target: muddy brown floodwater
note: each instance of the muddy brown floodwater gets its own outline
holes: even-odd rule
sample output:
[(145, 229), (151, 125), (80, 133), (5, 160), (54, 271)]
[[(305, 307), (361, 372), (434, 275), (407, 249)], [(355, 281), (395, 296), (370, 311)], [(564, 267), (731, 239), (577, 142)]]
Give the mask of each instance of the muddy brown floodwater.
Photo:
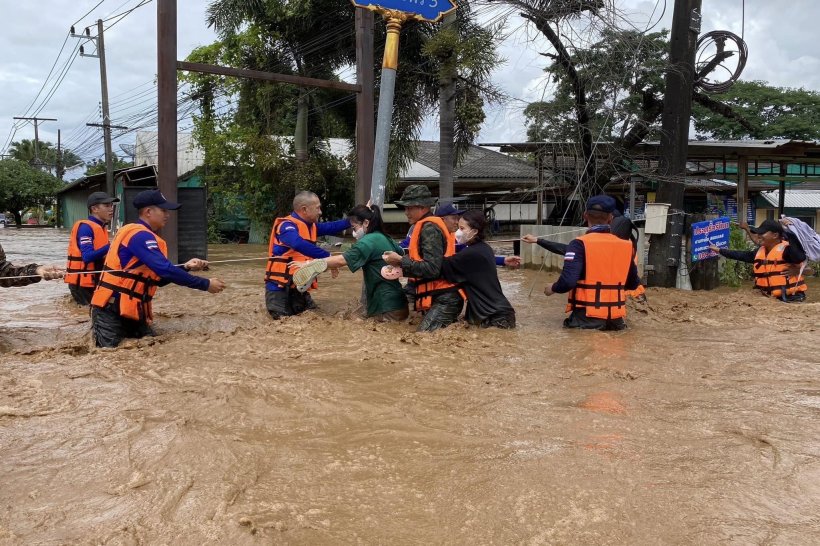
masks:
[[(498, 275), (519, 316), (516, 331), (483, 330), (457, 325), (431, 335), (416, 334), (408, 324), (378, 324), (353, 318), (361, 278), (349, 273), (321, 279), (317, 311), (274, 323), (263, 307), (262, 261), (214, 266), (211, 273), (230, 285), (220, 296), (171, 286), (159, 290), (156, 339), (129, 341), (113, 351), (90, 348), (88, 312), (72, 305), (61, 282), (0, 290), (0, 542), (12, 544), (349, 544), (807, 544), (820, 542), (820, 357), (817, 350), (820, 304), (784, 305), (756, 296), (748, 288), (708, 293), (650, 289), (648, 306), (631, 308), (625, 333), (562, 331), (563, 301), (540, 292), (555, 273), (501, 270)], [(3, 230), (0, 240), (15, 262), (64, 256), (65, 231)], [(265, 255), (259, 246), (213, 246), (211, 260)], [(820, 284), (814, 282), (809, 298), (818, 301)]]

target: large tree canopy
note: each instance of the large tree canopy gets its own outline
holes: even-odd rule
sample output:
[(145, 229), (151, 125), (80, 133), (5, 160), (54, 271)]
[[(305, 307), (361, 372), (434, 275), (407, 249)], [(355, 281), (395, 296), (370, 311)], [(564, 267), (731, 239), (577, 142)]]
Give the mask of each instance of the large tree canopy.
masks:
[(63, 183), (55, 177), (31, 166), (25, 162), (13, 159), (0, 160), (0, 210), (12, 212), (18, 227), (22, 224), (22, 210), (32, 206), (50, 204), (59, 189), (63, 187)]
[(728, 92), (711, 96), (716, 100), (728, 105), (748, 122), (747, 126), (741, 125), (737, 120), (715, 115), (711, 111), (696, 103), (693, 109), (693, 115), (698, 138), (733, 139), (780, 139), (813, 140), (820, 139), (820, 93), (811, 90), (774, 87), (762, 81), (737, 81)]

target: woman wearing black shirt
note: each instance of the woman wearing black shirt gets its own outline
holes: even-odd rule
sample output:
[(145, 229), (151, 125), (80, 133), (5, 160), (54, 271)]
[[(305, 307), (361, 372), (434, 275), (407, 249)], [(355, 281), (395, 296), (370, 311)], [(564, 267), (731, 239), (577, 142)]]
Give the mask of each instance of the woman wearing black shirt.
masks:
[(492, 249), (483, 239), (487, 224), (483, 213), (478, 210), (467, 210), (458, 221), (459, 228), (455, 235), (458, 242), (468, 246), (453, 256), (445, 258), (442, 269), (442, 275), (448, 281), (460, 284), (467, 294), (466, 318), (468, 322), (485, 327), (515, 328), (515, 311), (503, 293), (497, 275), (495, 255)]

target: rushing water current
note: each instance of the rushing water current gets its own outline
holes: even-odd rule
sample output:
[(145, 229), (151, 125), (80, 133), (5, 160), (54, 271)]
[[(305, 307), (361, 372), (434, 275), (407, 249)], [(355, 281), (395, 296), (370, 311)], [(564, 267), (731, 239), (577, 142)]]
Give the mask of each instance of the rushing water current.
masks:
[[(615, 333), (565, 331), (561, 327), (564, 303), (560, 296), (544, 297), (543, 288), (557, 273), (499, 270), (503, 287), (517, 311), (519, 327), (513, 331), (484, 330), (459, 324), (433, 334), (417, 334), (410, 324), (379, 324), (355, 318), (361, 275), (322, 276), (315, 297), (320, 310), (274, 323), (264, 311), (263, 260), (214, 265), (205, 275), (221, 277), (230, 286), (219, 296), (173, 286), (161, 288), (156, 300), (157, 338), (129, 341), (111, 351), (91, 347), (88, 312), (70, 302), (65, 284), (54, 281), (0, 292), (0, 544), (349, 544), (808, 544), (820, 542), (820, 319), (820, 283), (810, 283), (809, 304), (785, 305), (757, 296), (749, 289), (696, 292), (648, 289), (648, 305), (630, 304), (628, 331)], [(68, 237), (64, 230), (0, 230), (0, 241), (14, 263), (62, 263)], [(264, 257), (263, 246), (212, 246), (210, 260)]]

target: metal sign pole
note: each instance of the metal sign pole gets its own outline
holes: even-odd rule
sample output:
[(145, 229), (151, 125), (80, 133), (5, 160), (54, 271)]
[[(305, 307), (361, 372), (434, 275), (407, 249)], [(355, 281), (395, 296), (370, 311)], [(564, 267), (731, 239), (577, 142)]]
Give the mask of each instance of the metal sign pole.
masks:
[(359, 8), (368, 9), (382, 15), (386, 19), (387, 32), (382, 69), (376, 128), (375, 145), (372, 174), (370, 199), (371, 204), (383, 209), (386, 187), (396, 74), (398, 65), (399, 36), (403, 23), (411, 19), (421, 21), (436, 22), (449, 13), (456, 9), (456, 4), (451, 0), (420, 0), (416, 2), (408, 2), (404, 0), (352, 0), (353, 5)]
[(407, 15), (401, 12), (386, 9), (383, 13), (387, 24), (387, 32), (381, 77), (375, 141), (375, 145), (370, 198), (371, 204), (383, 208), (385, 194), (387, 175), (396, 75), (398, 64), (399, 37), (402, 24), (407, 20)]

